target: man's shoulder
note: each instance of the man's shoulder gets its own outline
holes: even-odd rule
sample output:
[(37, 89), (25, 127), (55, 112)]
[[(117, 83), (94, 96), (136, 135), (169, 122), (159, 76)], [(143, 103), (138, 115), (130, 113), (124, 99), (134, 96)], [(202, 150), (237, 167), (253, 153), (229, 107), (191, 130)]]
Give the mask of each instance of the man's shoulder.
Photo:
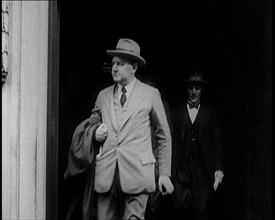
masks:
[(199, 107), (203, 110), (201, 111), (206, 115), (208, 116), (206, 117), (213, 119), (213, 117), (216, 118), (218, 117), (220, 113), (219, 110), (216, 105), (215, 105), (211, 103), (201, 103), (201, 107)]
[(136, 81), (138, 82), (140, 87), (143, 92), (146, 92), (154, 94), (154, 93), (158, 93), (158, 89), (150, 85), (139, 80)]
[(99, 92), (99, 95), (105, 95), (109, 93), (110, 93), (110, 91), (114, 90), (114, 85), (115, 84), (111, 85), (103, 89)]
[(212, 111), (210, 112), (215, 111), (216, 111), (216, 106), (212, 104), (214, 103), (205, 102), (201, 102), (201, 107), (208, 111)]

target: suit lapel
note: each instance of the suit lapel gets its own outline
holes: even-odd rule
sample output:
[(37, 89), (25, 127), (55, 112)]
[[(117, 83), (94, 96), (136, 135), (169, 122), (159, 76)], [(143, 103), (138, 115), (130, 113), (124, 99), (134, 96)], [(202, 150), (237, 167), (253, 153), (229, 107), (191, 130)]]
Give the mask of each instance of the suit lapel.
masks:
[(182, 140), (184, 140), (185, 130), (185, 123), (189, 123), (187, 121), (188, 118), (191, 124), (191, 121), (189, 117), (186, 104), (185, 104), (183, 105), (182, 106), (182, 107), (180, 111), (180, 120), (181, 132), (181, 136)]
[(137, 108), (141, 103), (145, 96), (143, 92), (142, 91), (141, 87), (141, 83), (137, 78), (135, 85), (131, 94), (129, 98), (129, 102), (121, 125), (121, 130), (125, 124), (133, 114)]
[(196, 121), (198, 124), (198, 128), (200, 140), (202, 136), (202, 130), (201, 128), (203, 125), (202, 126), (203, 120), (201, 120), (201, 118), (205, 118), (205, 108), (203, 104), (201, 102), (200, 107), (200, 108), (197, 115)]
[(107, 111), (110, 113), (108, 114), (112, 116), (110, 118), (111, 120), (111, 124), (113, 125), (113, 129), (117, 130), (117, 122), (115, 113), (114, 108), (114, 95), (115, 83), (112, 87), (111, 85), (109, 92), (107, 94), (108, 97), (106, 98), (107, 102), (106, 100)]

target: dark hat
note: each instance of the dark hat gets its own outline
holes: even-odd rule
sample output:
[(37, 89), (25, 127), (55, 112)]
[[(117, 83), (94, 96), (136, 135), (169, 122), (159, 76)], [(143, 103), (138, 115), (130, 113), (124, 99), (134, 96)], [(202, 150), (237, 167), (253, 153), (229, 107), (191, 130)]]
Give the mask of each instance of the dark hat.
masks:
[(191, 73), (187, 79), (186, 78), (185, 83), (200, 83), (204, 84), (208, 82), (209, 81), (205, 80), (202, 73), (198, 71), (194, 71), (196, 72)]
[(130, 39), (126, 38), (122, 38), (124, 39), (119, 39), (115, 50), (107, 50), (107, 54), (114, 56), (116, 55), (118, 56), (122, 56), (127, 57), (134, 60), (138, 62), (139, 66), (144, 66), (146, 63), (144, 59), (140, 55), (140, 48), (138, 44), (134, 41)]

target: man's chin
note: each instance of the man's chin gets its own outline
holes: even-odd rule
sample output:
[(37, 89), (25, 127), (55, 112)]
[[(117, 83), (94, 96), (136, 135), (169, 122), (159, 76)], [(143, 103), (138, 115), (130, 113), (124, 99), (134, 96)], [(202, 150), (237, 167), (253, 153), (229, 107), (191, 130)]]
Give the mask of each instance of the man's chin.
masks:
[(119, 83), (120, 80), (117, 78), (113, 78), (113, 80), (115, 83)]

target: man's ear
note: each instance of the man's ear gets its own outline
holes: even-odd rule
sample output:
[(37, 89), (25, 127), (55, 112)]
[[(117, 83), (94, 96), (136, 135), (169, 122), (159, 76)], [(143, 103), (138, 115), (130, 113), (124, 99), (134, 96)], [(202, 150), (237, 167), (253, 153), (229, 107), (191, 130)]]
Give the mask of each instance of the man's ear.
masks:
[(135, 63), (133, 63), (133, 69), (136, 71), (138, 67), (138, 65), (135, 61)]

